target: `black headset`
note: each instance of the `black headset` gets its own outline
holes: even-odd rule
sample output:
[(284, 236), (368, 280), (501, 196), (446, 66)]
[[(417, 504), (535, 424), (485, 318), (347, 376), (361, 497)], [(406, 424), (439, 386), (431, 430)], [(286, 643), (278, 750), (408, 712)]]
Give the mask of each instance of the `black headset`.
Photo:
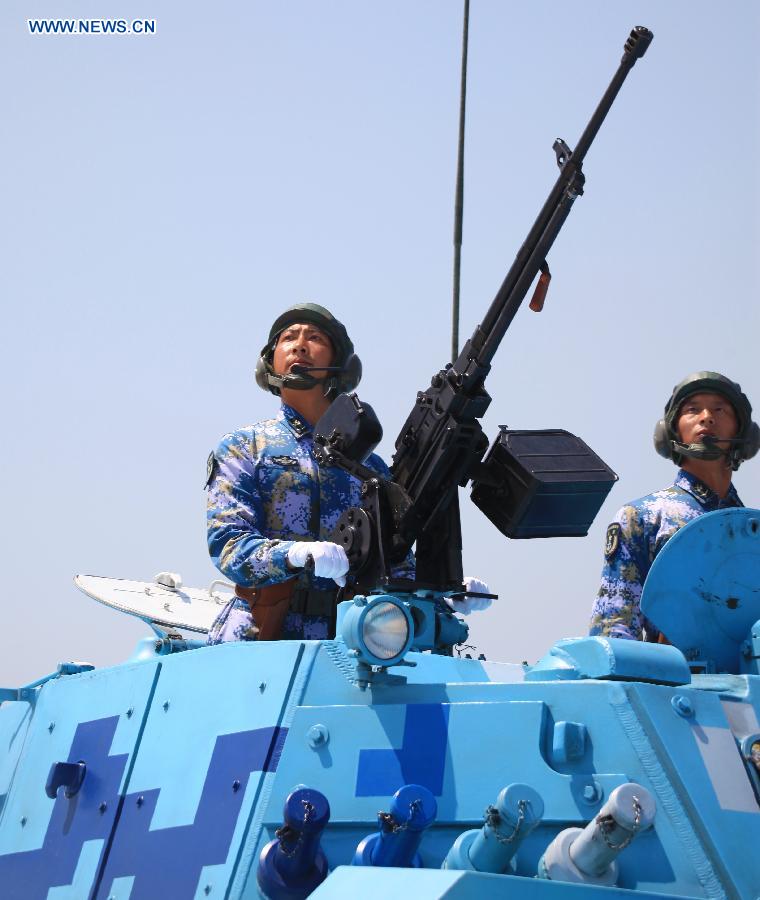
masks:
[[(737, 470), (742, 462), (755, 456), (760, 448), (760, 426), (751, 419), (752, 407), (741, 386), (719, 373), (706, 371), (692, 374), (675, 386), (665, 408), (663, 417), (656, 424), (653, 437), (655, 449), (658, 454), (679, 464), (684, 457), (712, 460), (726, 456), (733, 470)], [(690, 396), (700, 392), (716, 393), (726, 398), (732, 405), (739, 421), (739, 429), (737, 437), (721, 443), (729, 443), (729, 449), (723, 449), (713, 442), (685, 444), (681, 441), (675, 423), (682, 403)]]
[[(261, 388), (279, 396), (282, 389), (308, 390), (323, 383), (325, 396), (332, 399), (340, 393), (354, 391), (362, 376), (362, 365), (344, 326), (326, 308), (314, 303), (302, 303), (289, 308), (277, 318), (271, 327), (267, 343), (261, 350), (255, 369), (255, 381)], [(330, 367), (293, 367), (298, 370), (282, 375), (275, 374), (272, 369), (272, 360), (274, 349), (280, 334), (288, 325), (303, 322), (311, 323), (325, 332), (333, 344), (338, 364)], [(315, 377), (311, 372), (326, 372), (326, 378)]]

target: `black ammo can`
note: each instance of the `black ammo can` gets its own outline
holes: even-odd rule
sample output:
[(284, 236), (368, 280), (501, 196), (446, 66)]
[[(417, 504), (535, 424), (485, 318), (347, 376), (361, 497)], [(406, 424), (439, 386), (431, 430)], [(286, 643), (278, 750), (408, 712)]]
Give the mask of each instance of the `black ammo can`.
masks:
[(585, 536), (617, 477), (615, 473), (579, 438), (564, 430), (509, 430), (504, 427), (487, 453), (477, 477), (473, 481), (472, 500), (498, 529), (509, 538), (525, 538), (571, 536)]

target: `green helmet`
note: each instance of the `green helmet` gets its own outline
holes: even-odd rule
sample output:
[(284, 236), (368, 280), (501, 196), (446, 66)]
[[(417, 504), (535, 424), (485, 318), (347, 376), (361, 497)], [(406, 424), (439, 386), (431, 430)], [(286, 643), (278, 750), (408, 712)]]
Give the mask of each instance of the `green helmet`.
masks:
[[(664, 414), (655, 427), (654, 438), (655, 448), (660, 455), (679, 464), (684, 457), (712, 460), (725, 456), (734, 470), (738, 469), (741, 462), (754, 456), (760, 446), (760, 428), (752, 419), (752, 408), (747, 396), (741, 391), (741, 386), (719, 373), (708, 370), (691, 374), (674, 387), (672, 394), (665, 406)], [(734, 410), (738, 423), (737, 435), (731, 441), (729, 450), (706, 444), (685, 444), (681, 442), (676, 423), (683, 402), (689, 397), (703, 392), (720, 394), (729, 402)]]
[[(333, 397), (340, 393), (354, 390), (360, 381), (362, 369), (360, 360), (354, 352), (354, 347), (343, 324), (324, 307), (314, 303), (300, 303), (288, 308), (275, 320), (270, 329), (267, 342), (260, 352), (255, 374), (257, 385), (279, 396), (283, 387), (294, 389), (309, 389), (320, 383), (324, 383), (326, 396)], [(272, 356), (278, 337), (288, 326), (297, 323), (307, 323), (315, 325), (328, 335), (335, 351), (335, 358), (326, 378), (315, 378), (310, 373), (276, 375), (272, 368)]]

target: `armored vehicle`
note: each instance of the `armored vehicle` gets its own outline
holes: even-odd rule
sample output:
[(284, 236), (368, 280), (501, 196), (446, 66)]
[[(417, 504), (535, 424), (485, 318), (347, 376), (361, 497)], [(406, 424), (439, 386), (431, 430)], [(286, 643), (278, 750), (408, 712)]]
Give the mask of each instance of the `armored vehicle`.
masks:
[[(589, 636), (562, 640), (534, 665), (501, 663), (457, 655), (468, 629), (445, 601), (462, 593), (458, 487), (472, 482), (472, 498), (503, 534), (515, 539), (585, 534), (616, 476), (579, 438), (562, 430), (502, 430), (489, 449), (478, 421), (490, 401), (483, 384), (497, 346), (537, 275), (533, 306), (540, 309), (549, 277), (546, 255), (583, 186), (582, 160), (624, 79), (652, 37), (641, 27), (632, 32), (616, 75), (574, 151), (557, 140), (558, 179), (486, 316), (455, 361), (434, 375), (399, 432), (391, 480), (379, 479), (362, 464), (380, 436), (371, 408), (355, 395), (341, 395), (315, 429), (320, 465), (341, 465), (363, 482), (362, 505), (345, 511), (333, 537), (346, 547), (356, 594), (337, 606), (333, 641), (255, 641), (206, 646), (203, 637), (229, 595), (229, 585), (217, 581), (207, 590), (186, 588), (178, 574), (161, 572), (151, 583), (80, 575), (76, 583), (93, 598), (145, 621), (154, 631), (122, 665), (101, 669), (71, 661), (30, 685), (0, 688), (0, 896), (7, 898), (378, 898), (391, 896), (540, 898), (625, 897), (758, 898), (760, 889), (760, 679), (760, 510), (730, 509), (705, 515), (680, 530), (655, 560), (645, 586), (641, 609), (671, 643), (654, 644)], [(415, 546), (416, 580), (393, 581), (390, 567)]]

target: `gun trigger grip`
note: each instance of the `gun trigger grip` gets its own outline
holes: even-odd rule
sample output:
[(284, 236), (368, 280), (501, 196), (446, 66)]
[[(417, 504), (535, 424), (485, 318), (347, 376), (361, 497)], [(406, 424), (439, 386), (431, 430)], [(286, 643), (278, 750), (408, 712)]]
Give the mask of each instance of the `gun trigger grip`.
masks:
[(551, 278), (551, 274), (546, 259), (540, 266), (540, 275), (532, 298), (529, 304), (529, 308), (535, 312), (540, 312), (543, 308), (546, 296)]

